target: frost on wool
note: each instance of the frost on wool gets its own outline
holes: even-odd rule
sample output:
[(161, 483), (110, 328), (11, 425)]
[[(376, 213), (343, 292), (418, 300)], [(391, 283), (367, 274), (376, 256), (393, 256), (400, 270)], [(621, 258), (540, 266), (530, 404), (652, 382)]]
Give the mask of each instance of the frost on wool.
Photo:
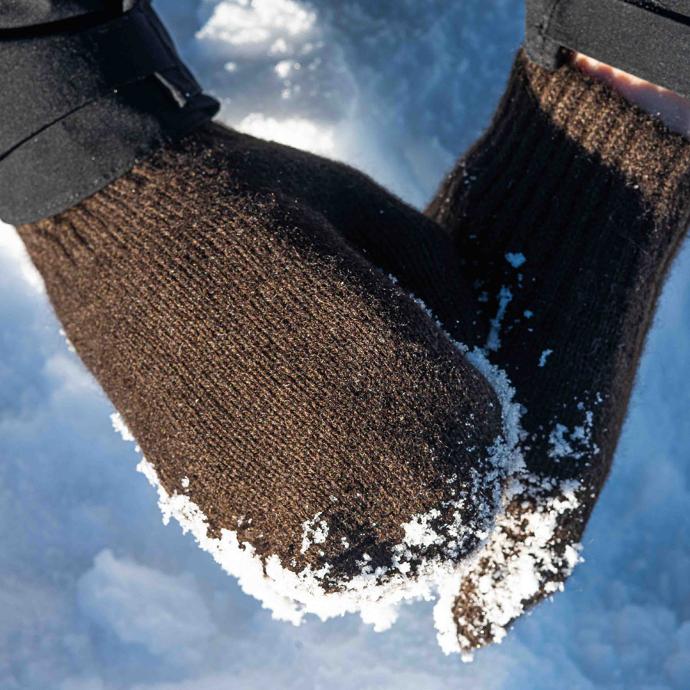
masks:
[(113, 413), (111, 416), (111, 422), (114, 430), (121, 436), (124, 441), (129, 442), (133, 442), (135, 441), (134, 437), (125, 423), (121, 416), (117, 413)]
[[(481, 351), (469, 351), (461, 344), (453, 343), (492, 385), (501, 404), (503, 433), (489, 450), (488, 457), (481, 460), (482, 470), (475, 471), (469, 483), (456, 497), (422, 515), (417, 515), (401, 526), (404, 534), (402, 542), (392, 548), (392, 561), (390, 567), (373, 569), (365, 555), (359, 563), (360, 572), (335, 590), (325, 587), (331, 567), (328, 563), (317, 570), (308, 567), (299, 572), (288, 569), (276, 556), (261, 559), (249, 543), (241, 543), (235, 530), (222, 529), (219, 538), (210, 537), (207, 517), (189, 497), (175, 492), (171, 495), (161, 484), (154, 466), (143, 457), (138, 468), (157, 490), (164, 523), (174, 517), (185, 532), (191, 532), (201, 548), (210, 553), (226, 572), (237, 577), (242, 590), (256, 598), (279, 619), (299, 624), (307, 613), (313, 614), (324, 620), (351, 612), (357, 613), (377, 630), (384, 630), (395, 621), (400, 603), (418, 600), (430, 600), (457, 584), (465, 562), (458, 556), (467, 552), (468, 544), (482, 543), (488, 538), (494, 523), (496, 506), (500, 505), (504, 478), (512, 473), (517, 460), (520, 408), (512, 400), (513, 391), (505, 375), (488, 362)], [(302, 553), (329, 538), (329, 526), (321, 510), (303, 525)], [(466, 504), (472, 504), (477, 510), (477, 518), (470, 524), (466, 524)], [(112, 423), (129, 441), (133, 438), (117, 415)], [(420, 556), (420, 547), (435, 546), (434, 556)], [(429, 310), (418, 300), (414, 300), (429, 314)], [(443, 515), (448, 516), (447, 521), (438, 519)]]
[[(322, 585), (328, 573), (328, 564), (318, 571), (308, 568), (296, 573), (284, 567), (277, 557), (259, 558), (250, 544), (240, 543), (235, 531), (223, 529), (220, 538), (209, 537), (207, 518), (189, 497), (175, 493), (171, 496), (161, 484), (154, 467), (143, 458), (137, 468), (159, 492), (159, 503), (165, 524), (174, 517), (185, 532), (191, 532), (201, 548), (210, 553), (226, 572), (237, 577), (242, 590), (256, 598), (272, 611), (274, 618), (299, 624), (308, 612), (324, 620), (350, 612), (357, 613), (377, 630), (384, 630), (396, 620), (398, 606), (405, 601), (432, 599), (450, 580), (454, 582), (459, 567), (451, 556), (463, 538), (462, 530), (467, 528), (462, 522), (459, 499), (456, 514), (456, 522), (440, 532), (431, 527), (434, 514), (416, 516), (403, 526), (405, 536), (402, 543), (394, 548), (394, 563), (388, 573), (380, 569), (373, 573), (365, 555), (360, 564), (361, 572), (345, 584), (341, 591), (327, 592)], [(323, 543), (328, 535), (328, 524), (318, 514), (304, 525), (303, 548), (308, 549), (314, 544)], [(423, 560), (416, 569), (414, 577), (409, 575), (411, 561), (416, 559), (411, 549), (421, 543), (443, 544), (445, 558), (439, 556)], [(510, 458), (503, 444), (496, 444), (496, 464), (503, 464)], [(455, 529), (456, 541), (449, 539)]]
[(540, 593), (549, 594), (563, 588), (563, 582), (581, 560), (579, 544), (560, 544), (556, 538), (560, 520), (577, 510), (579, 483), (571, 481), (559, 482), (530, 474), (523, 469), (514, 474), (505, 491), (505, 510), (498, 520), (493, 533), (453, 588), (443, 594), (434, 611), (439, 643), (445, 654), (461, 653), (464, 661), (472, 661), (472, 650), (489, 642), (498, 643), (504, 639), (509, 624), (524, 612), (527, 603)]
[[(508, 625), (524, 611), (532, 600), (558, 591), (580, 561), (581, 544), (561, 542), (558, 533), (576, 514), (581, 505), (579, 495), (586, 487), (575, 480), (563, 481), (529, 472), (523, 464), (517, 465), (505, 487), (504, 508), (497, 518), (495, 529), (460, 579), (454, 591), (448, 592), (448, 601), (438, 601), (436, 614), (439, 642), (446, 653), (461, 652), (464, 659), (471, 659), (471, 650), (491, 642), (500, 642), (505, 636)], [(583, 460), (597, 455), (601, 451), (593, 439), (594, 412), (579, 400), (574, 410), (582, 415), (582, 423), (571, 428), (556, 422), (549, 436), (549, 457), (557, 463), (565, 459)], [(596, 406), (602, 403), (602, 397), (597, 393), (592, 404)], [(448, 613), (449, 609), (455, 611), (455, 618)]]
[[(497, 439), (489, 458), (494, 470), (482, 475), (478, 471), (468, 492), (440, 509), (452, 508), (453, 521), (438, 528), (439, 508), (413, 517), (403, 526), (404, 540), (394, 548), (391, 568), (373, 570), (365, 554), (358, 564), (360, 572), (336, 592), (323, 587), (331, 566), (327, 564), (317, 571), (309, 567), (297, 573), (286, 568), (276, 556), (261, 560), (249, 543), (241, 543), (233, 530), (222, 529), (220, 538), (210, 537), (207, 518), (188, 496), (168, 493), (159, 480), (154, 467), (144, 458), (137, 467), (157, 490), (165, 524), (174, 517), (185, 532), (191, 532), (201, 548), (210, 553), (226, 572), (238, 578), (241, 588), (271, 610), (274, 618), (300, 624), (307, 613), (324, 620), (348, 613), (358, 613), (364, 622), (383, 632), (395, 622), (402, 603), (436, 599), (434, 618), (439, 645), (446, 654), (459, 653), (467, 660), (480, 632), (489, 631), (489, 641), (498, 642), (505, 636), (507, 625), (522, 612), (525, 603), (541, 592), (555, 592), (579, 561), (579, 544), (558, 545), (555, 535), (562, 517), (578, 509), (577, 485), (527, 473), (519, 446), (525, 435), (519, 422), (524, 409), (513, 401), (514, 392), (506, 375), (490, 363), (482, 350), (470, 350), (451, 339), (455, 346), (492, 385), (502, 406), (503, 438)], [(330, 528), (321, 511), (303, 525), (302, 552), (327, 541)], [(478, 504), (489, 487), (493, 495), (493, 505), (500, 505), (498, 514), (487, 515), (485, 503), (481, 520), (470, 526), (463, 524), (463, 504), (468, 500)], [(472, 591), (471, 611), (482, 611), (478, 619), (464, 618), (455, 604), (460, 591)], [(585, 412), (585, 424), (570, 434), (571, 439), (586, 440), (592, 417)], [(462, 559), (457, 557), (469, 536), (480, 541), (474, 553)], [(437, 545), (440, 555), (419, 559), (415, 547)], [(117, 415), (113, 424), (129, 441), (133, 438)], [(442, 328), (425, 304), (413, 296), (414, 301)], [(503, 313), (512, 295), (507, 291)]]
[(321, 518), (322, 513), (318, 512), (311, 520), (305, 521), (302, 527), (303, 529), (302, 543), (300, 552), (304, 555), (313, 544), (323, 544), (328, 537), (329, 529), (327, 522)]
[[(579, 460), (599, 454), (601, 448), (592, 440), (594, 413), (591, 409), (586, 410), (583, 403), (579, 402), (576, 409), (583, 414), (583, 420), (581, 424), (571, 428), (561, 423), (556, 423), (549, 436), (549, 457), (558, 462), (565, 458)], [(597, 395), (596, 404), (601, 403), (601, 398)]]
[[(433, 613), (439, 644), (445, 653), (462, 653), (464, 659), (472, 648), (472, 625), (490, 628), (492, 641), (501, 641), (507, 625), (522, 611), (523, 603), (541, 591), (555, 591), (578, 561), (578, 545), (568, 545), (558, 555), (554, 549), (554, 537), (560, 516), (577, 508), (576, 484), (557, 482), (527, 474), (519, 446), (524, 435), (519, 422), (523, 411), (513, 400), (514, 392), (506, 375), (491, 364), (481, 350), (468, 351), (464, 345), (451, 341), (492, 385), (501, 403), (504, 437), (497, 440), (488, 458), (495, 469), (484, 475), (477, 472), (469, 491), (441, 509), (453, 508), (454, 520), (438, 529), (439, 509), (413, 517), (403, 526), (404, 540), (394, 548), (391, 568), (373, 570), (365, 555), (359, 563), (360, 572), (336, 592), (323, 587), (331, 567), (327, 564), (317, 571), (307, 568), (297, 573), (286, 568), (276, 556), (261, 560), (249, 543), (240, 543), (236, 531), (223, 529), (220, 538), (210, 537), (207, 518), (188, 496), (168, 493), (160, 482), (154, 467), (144, 458), (137, 467), (157, 490), (165, 524), (174, 517), (185, 532), (191, 532), (201, 548), (210, 553), (226, 572), (238, 578), (241, 588), (271, 610), (274, 618), (300, 624), (307, 613), (324, 620), (348, 613), (357, 613), (377, 631), (384, 631), (396, 621), (400, 605), (417, 600), (437, 600)], [(464, 525), (462, 509), (466, 500), (477, 502), (489, 486), (495, 503), (501, 506), (498, 515), (484, 515), (475, 525)], [(474, 602), (483, 612), (481, 622), (459, 619), (454, 611), (457, 595), (468, 582), (478, 598)], [(321, 511), (303, 525), (302, 553), (328, 539), (329, 527)], [(480, 543), (472, 556), (461, 559), (457, 557), (469, 534)], [(419, 560), (415, 547), (437, 545), (441, 554)], [(133, 437), (116, 414), (112, 424), (129, 441)], [(421, 300), (413, 297), (422, 309), (441, 326)]]

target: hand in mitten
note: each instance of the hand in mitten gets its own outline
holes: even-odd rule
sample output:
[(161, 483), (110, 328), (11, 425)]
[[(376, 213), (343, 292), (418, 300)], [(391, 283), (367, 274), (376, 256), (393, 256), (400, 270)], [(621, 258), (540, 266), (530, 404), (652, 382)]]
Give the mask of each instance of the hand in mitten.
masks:
[[(254, 593), (276, 608), (283, 597), (322, 615), (360, 608), (362, 602), (405, 598), (408, 585), (416, 579), (432, 582), (474, 551), (490, 527), (500, 497), (502, 408), (493, 388), (417, 303), (347, 242), (357, 240), (381, 265), (386, 252), (409, 264), (420, 224), (448, 244), (441, 229), (348, 168), (209, 124), (161, 150), (104, 189), (64, 213), (19, 229), (69, 339), (121, 414), (144, 453), (171, 511)], [(431, 241), (427, 257), (418, 243), (406, 289), (417, 288), (445, 264)], [(438, 295), (448, 316), (459, 290)]]
[[(507, 372), (523, 410), (523, 466), (506, 485), (504, 514), (478, 558), (464, 575), (452, 613), (463, 652), (503, 637), (506, 627), (529, 607), (561, 588), (578, 560), (580, 539), (608, 474), (625, 414), (643, 346), (668, 269), (687, 230), (690, 207), (690, 143), (625, 99), (608, 84), (566, 64), (553, 72), (540, 68), (521, 53), (517, 59), (506, 94), (487, 132), (457, 165), (428, 209), (428, 215), (444, 226), (454, 239), (463, 279), (473, 285), (476, 309), (470, 320), (477, 330), (474, 344), (486, 347), (491, 360)], [(673, 126), (672, 112), (663, 116)], [(456, 643), (447, 636), (445, 642), (451, 648)]]

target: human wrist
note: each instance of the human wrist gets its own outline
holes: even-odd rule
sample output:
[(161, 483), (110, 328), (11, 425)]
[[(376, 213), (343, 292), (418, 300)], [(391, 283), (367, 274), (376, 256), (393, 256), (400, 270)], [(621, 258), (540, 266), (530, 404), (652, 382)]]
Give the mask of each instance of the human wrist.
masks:
[(690, 139), (690, 100), (666, 88), (656, 85), (589, 57), (581, 53), (573, 53), (571, 60), (572, 64), (589, 76), (605, 83), (623, 96), (628, 101), (650, 114), (656, 117), (667, 126), (670, 130)]

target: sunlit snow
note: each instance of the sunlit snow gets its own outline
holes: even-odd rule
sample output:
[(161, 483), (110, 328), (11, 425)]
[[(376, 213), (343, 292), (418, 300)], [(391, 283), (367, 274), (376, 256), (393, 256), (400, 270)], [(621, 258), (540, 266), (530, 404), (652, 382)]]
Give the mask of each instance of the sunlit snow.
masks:
[[(275, 621), (175, 525), (163, 526), (154, 491), (135, 469), (142, 458), (112, 430), (111, 406), (70, 351), (51, 312), (39, 280), (12, 229), (0, 225), (0, 689), (9, 690), (251, 690), (269, 687), (300, 690), (476, 690), (686, 690), (690, 685), (690, 252), (686, 247), (675, 268), (651, 336), (615, 466), (584, 541), (584, 559), (565, 590), (518, 624), (500, 645), (479, 653), (471, 665), (443, 655), (437, 644), (430, 602), (406, 606), (392, 629), (379, 634), (352, 614), (323, 624), (310, 617), (299, 627)], [(358, 165), (416, 205), (425, 203), (457, 153), (475, 137), (499, 97), (520, 32), (522, 0), (157, 0), (186, 60), (223, 103), (222, 119), (253, 133), (324, 153)], [(553, 444), (585, 442), (586, 416), (581, 429), (556, 431)]]

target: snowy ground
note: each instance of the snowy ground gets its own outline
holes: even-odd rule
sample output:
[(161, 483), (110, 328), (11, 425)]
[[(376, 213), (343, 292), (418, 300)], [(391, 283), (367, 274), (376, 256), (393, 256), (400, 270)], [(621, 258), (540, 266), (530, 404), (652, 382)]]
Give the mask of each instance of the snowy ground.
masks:
[[(443, 656), (437, 647), (428, 604), (409, 606), (391, 631), (378, 635), (353, 617), (322, 624), (311, 620), (299, 628), (275, 622), (176, 527), (162, 527), (153, 491), (134, 469), (139, 457), (111, 429), (109, 404), (65, 344), (43, 294), (11, 228), (0, 227), (0, 687), (4, 690), (250, 690), (267, 687), (307, 690), (565, 689), (688, 690), (690, 675), (690, 246), (676, 265), (651, 337), (617, 462), (585, 540), (586, 563), (578, 569), (565, 592), (520, 623), (502, 645), (479, 653), (473, 665)], [(498, 96), (520, 33), (521, 1), (515, 0), (255, 0), (157, 0), (184, 54), (204, 81), (224, 102), (223, 119), (254, 133), (306, 147), (356, 163), (415, 204), (424, 203), (455, 156), (480, 129)]]

